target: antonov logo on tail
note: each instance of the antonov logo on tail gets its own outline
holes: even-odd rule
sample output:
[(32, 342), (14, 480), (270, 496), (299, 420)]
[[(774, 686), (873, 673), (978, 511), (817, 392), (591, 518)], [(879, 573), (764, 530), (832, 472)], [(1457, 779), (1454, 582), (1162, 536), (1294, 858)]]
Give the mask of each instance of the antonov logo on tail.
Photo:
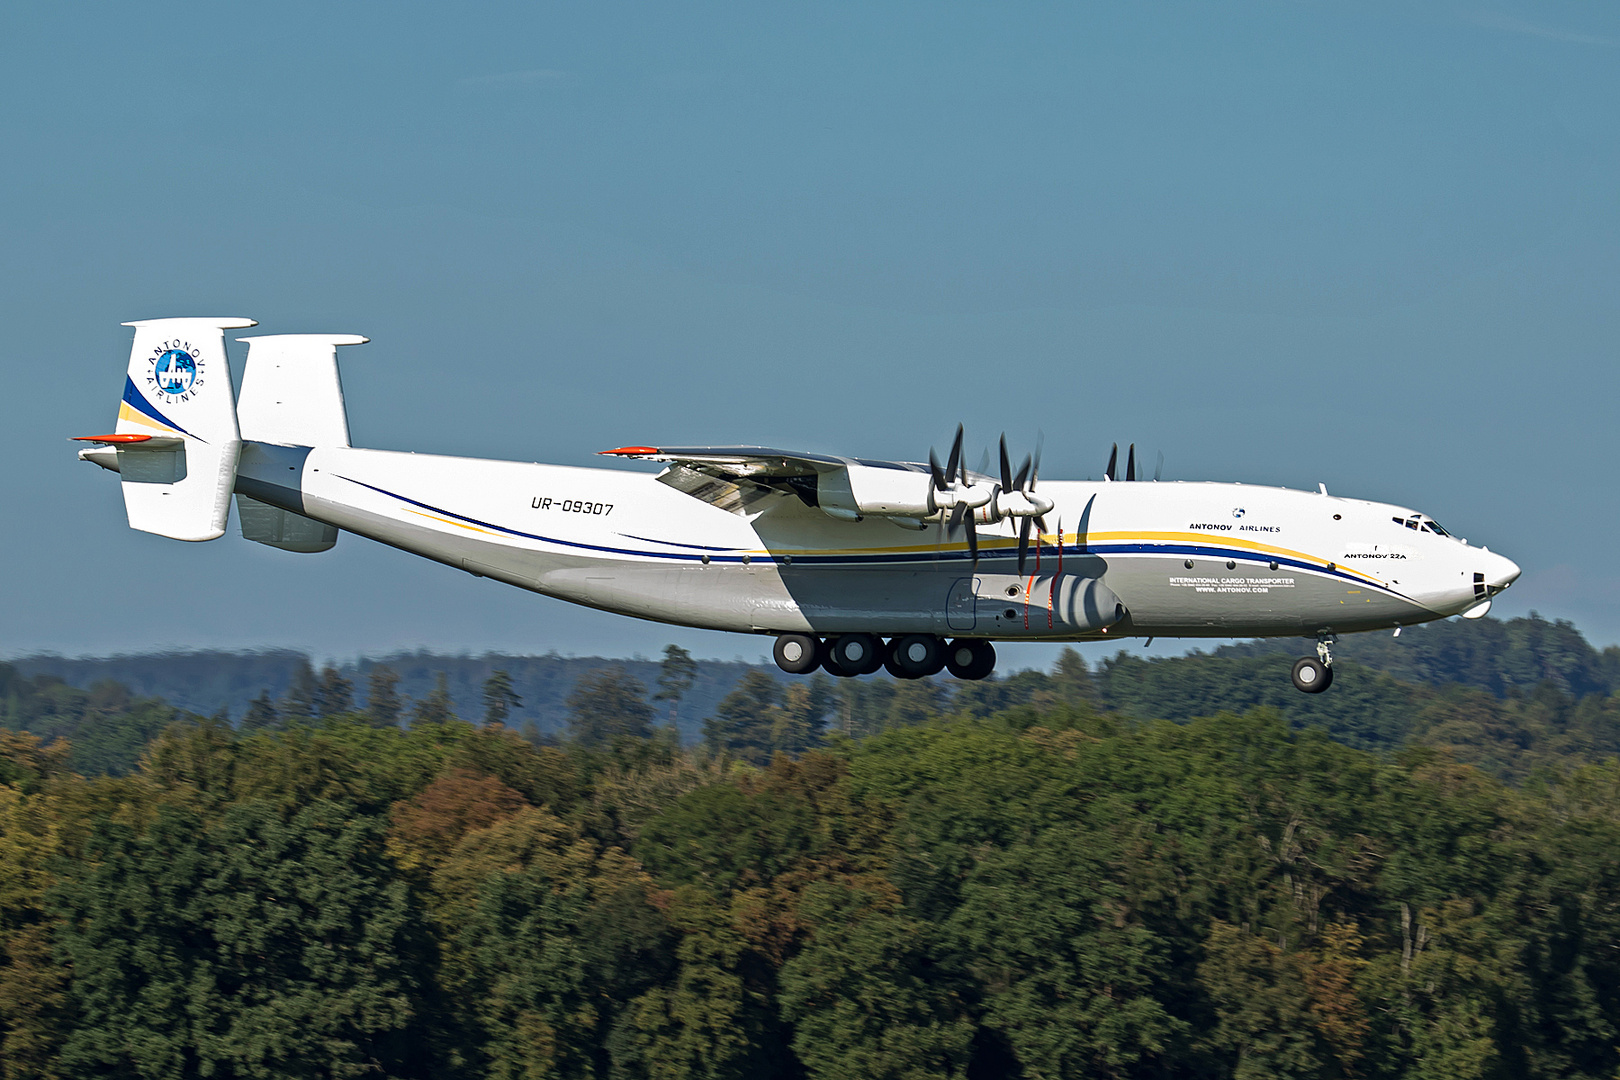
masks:
[(172, 341), (163, 343), (155, 351), (150, 378), (158, 393), (169, 397), (183, 399), (201, 381), (199, 377), (201, 369), (200, 349), (194, 347), (188, 342)]

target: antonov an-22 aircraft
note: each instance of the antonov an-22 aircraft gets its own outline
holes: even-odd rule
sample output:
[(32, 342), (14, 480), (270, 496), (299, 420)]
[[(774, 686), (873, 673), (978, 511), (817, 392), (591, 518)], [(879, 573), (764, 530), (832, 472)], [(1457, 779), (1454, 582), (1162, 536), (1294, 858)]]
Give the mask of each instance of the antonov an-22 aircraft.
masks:
[(1480, 617), (1521, 572), (1509, 559), (1450, 535), (1432, 518), (1403, 507), (1312, 492), (1226, 483), (1137, 481), (1133, 451), (1121, 478), (1114, 458), (1101, 482), (1040, 482), (1036, 459), (1013, 471), (1002, 441), (998, 470), (966, 468), (960, 427), (944, 465), (871, 460), (751, 447), (622, 447), (603, 454), (667, 464), (656, 474), (351, 448), (335, 348), (366, 342), (359, 336), (286, 335), (243, 338), (249, 345), (239, 401), (234, 402), (223, 331), (256, 325), (247, 319), (187, 318), (138, 322), (114, 434), (85, 437), (80, 457), (119, 473), (130, 527), (181, 540), (205, 541), (223, 536), (233, 492), (245, 538), (294, 553), (328, 551), (342, 529), (486, 577), (579, 604), (671, 624), (776, 636), (775, 659), (787, 672), (861, 675), (886, 667), (896, 677), (985, 678), (995, 666), (995, 641), (1088, 641), (1130, 638), (1297, 636), (1317, 641), (1315, 652), (1294, 663), (1292, 681), (1302, 692), (1321, 692), (1333, 681), (1331, 644), (1340, 633), (1401, 627), (1454, 615)]

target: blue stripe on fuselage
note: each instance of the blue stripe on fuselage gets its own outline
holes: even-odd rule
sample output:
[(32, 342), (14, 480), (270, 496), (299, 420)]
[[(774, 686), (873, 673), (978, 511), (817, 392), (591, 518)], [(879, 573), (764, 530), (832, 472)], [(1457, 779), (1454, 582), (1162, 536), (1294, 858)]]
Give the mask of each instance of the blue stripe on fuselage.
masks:
[[(1415, 603), (1412, 599), (1379, 583), (1297, 559), (1209, 545), (1152, 543), (1123, 543), (1092, 545), (1078, 543), (1060, 547), (1065, 557), (1118, 554), (1178, 555), (1268, 565), (1274, 561), (1280, 566), (1334, 576), (1358, 585), (1375, 587), (1395, 597)], [(344, 480), (411, 505), (476, 526), (508, 535), (567, 547), (610, 554), (683, 561), (701, 561), (705, 555), (623, 548), (573, 541), (520, 531), (438, 507), (335, 473)], [(971, 553), (964, 549), (926, 553), (877, 553), (866, 555), (792, 555), (793, 565), (867, 565), (971, 560)], [(708, 555), (710, 562), (741, 564), (745, 558), (763, 563), (781, 563), (781, 557), (768, 554), (758, 556)], [(1016, 560), (1016, 550), (985, 551), (981, 548), (979, 564), (998, 559)], [(1059, 545), (1040, 545), (1041, 557), (1057, 557)]]

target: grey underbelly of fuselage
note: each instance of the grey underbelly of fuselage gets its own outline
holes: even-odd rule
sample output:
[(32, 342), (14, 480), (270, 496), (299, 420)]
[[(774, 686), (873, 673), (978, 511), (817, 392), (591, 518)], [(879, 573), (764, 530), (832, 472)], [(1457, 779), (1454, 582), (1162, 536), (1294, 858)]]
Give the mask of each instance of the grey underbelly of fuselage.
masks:
[(1030, 559), (1022, 576), (1012, 556), (988, 551), (975, 568), (962, 559), (919, 560), (878, 565), (794, 564), (766, 556), (744, 563), (627, 559), (531, 549), (305, 496), (300, 481), (307, 449), (254, 446), (244, 456), (236, 487), (243, 494), (472, 573), (567, 601), (650, 620), (732, 632), (922, 633), (1001, 640), (1073, 640), (1130, 636), (1293, 636), (1412, 624), (1441, 616), (1417, 603), (1329, 568), (1321, 571), (1240, 558), (1229, 563), (1147, 553), (1095, 555), (1070, 545), (1059, 559), (1050, 547)]

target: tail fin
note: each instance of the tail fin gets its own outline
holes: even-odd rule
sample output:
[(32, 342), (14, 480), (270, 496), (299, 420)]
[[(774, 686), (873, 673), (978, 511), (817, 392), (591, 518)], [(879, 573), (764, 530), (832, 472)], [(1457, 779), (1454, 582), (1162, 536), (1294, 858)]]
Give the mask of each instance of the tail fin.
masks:
[(343, 394), (336, 359), (336, 346), (363, 344), (369, 340), (359, 335), (274, 335), (237, 339), (250, 345), (237, 413), (242, 438), (258, 442), (315, 447), (349, 446), (349, 436)]
[[(352, 335), (271, 335), (240, 339), (250, 345), (237, 413), (243, 439), (255, 442), (304, 447), (348, 447), (349, 438), (343, 394), (336, 359), (336, 346), (367, 343), (368, 338)], [(287, 509), (270, 505), (238, 493), (238, 517), (244, 538), (284, 550), (309, 553), (328, 550), (336, 544), (338, 529)]]
[(222, 331), (256, 325), (252, 320), (236, 318), (182, 318), (125, 323), (136, 330), (114, 436), (85, 437), (115, 448), (130, 527), (181, 540), (204, 541), (223, 535), (241, 446)]

